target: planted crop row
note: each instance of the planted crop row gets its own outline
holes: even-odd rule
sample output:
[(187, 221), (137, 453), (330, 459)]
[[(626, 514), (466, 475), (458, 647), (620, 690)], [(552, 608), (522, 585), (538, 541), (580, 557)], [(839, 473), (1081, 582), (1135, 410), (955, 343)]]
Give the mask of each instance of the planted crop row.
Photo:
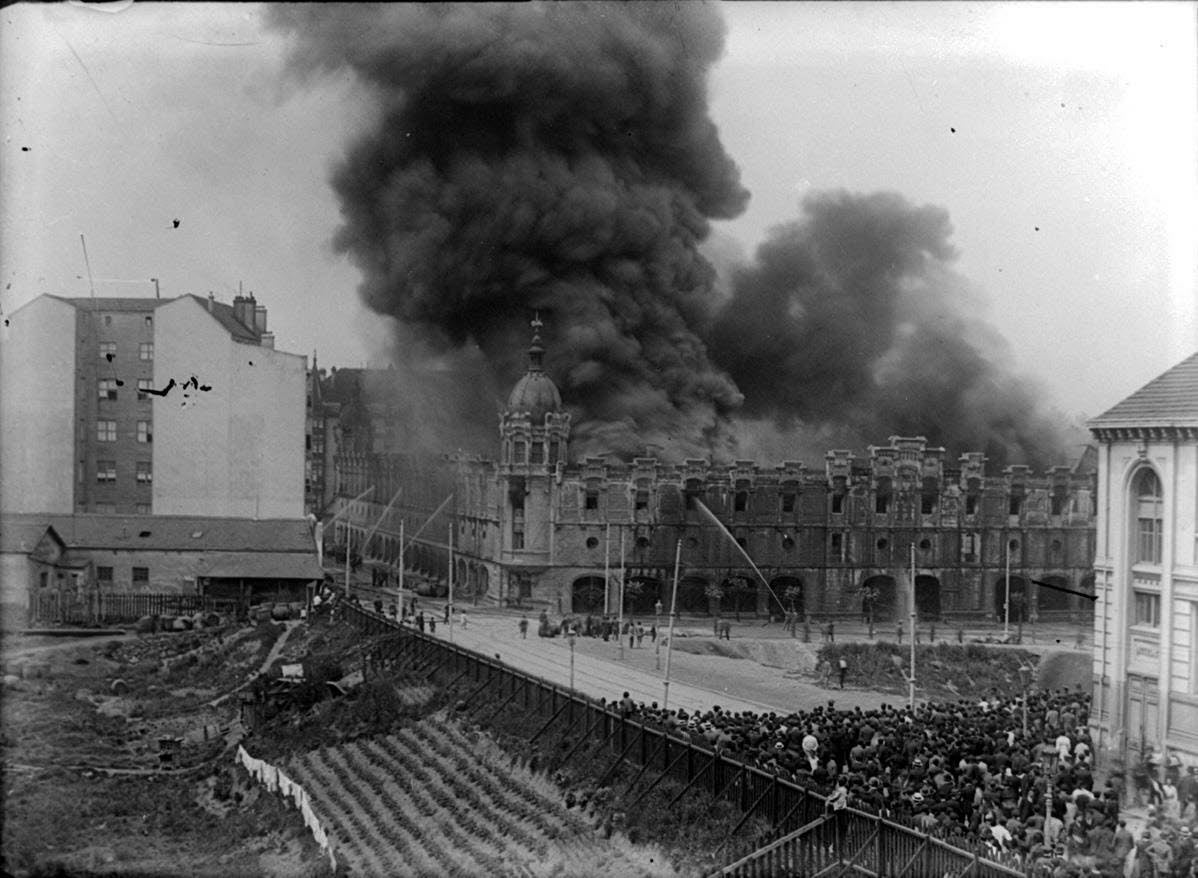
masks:
[[(401, 776), (413, 783), (410, 788), (430, 797), (443, 810), (445, 819), (438, 822), (439, 829), (447, 836), (447, 841), (456, 848), (469, 851), (487, 873), (494, 873), (501, 865), (499, 858), (514, 848), (511, 840), (495, 832), (489, 818), (493, 815), (470, 802), (465, 789), (443, 781), (435, 772), (429, 772), (412, 759), (401, 763)], [(522, 857), (527, 856), (528, 851), (519, 851)]]
[[(360, 765), (354, 754), (347, 749), (329, 752), (328, 763), (341, 772), (349, 792), (375, 815), (386, 815), (389, 819), (376, 823), (380, 828), (376, 834), (385, 837), (392, 849), (392, 861), (407, 865), (405, 872), (414, 871), (430, 874), (461, 874), (459, 865), (440, 845), (427, 843), (414, 827), (422, 824), (412, 824), (412, 828), (406, 827), (402, 816), (410, 813), (410, 802), (401, 794), (397, 796), (393, 780), (372, 768), (370, 764)], [(437, 817), (435, 810), (422, 812), (425, 818)]]
[(460, 777), (465, 777), (488, 792), (494, 800), (496, 810), (513, 813), (533, 824), (537, 831), (551, 839), (578, 829), (560, 807), (560, 803), (538, 793), (511, 776), (499, 773), (493, 767), (481, 763), (477, 756), (464, 749), (470, 745), (464, 738), (446, 739), (430, 732), (422, 724), (404, 732), (417, 735), (418, 739), (412, 746), (435, 759), (445, 772)]
[[(528, 830), (515, 821), (498, 799), (486, 794), (469, 783), (463, 784), (461, 777), (453, 773), (446, 775), (420, 765), (401, 743), (394, 739), (382, 739), (364, 744), (384, 769), (391, 770), (416, 781), (433, 796), (451, 810), (452, 816), (467, 832), (478, 831), (495, 844), (512, 853), (518, 853), (522, 859), (544, 856), (549, 848), (541, 832)], [(441, 777), (449, 777), (448, 789), (441, 781)]]
[(331, 782), (330, 786), (343, 804), (348, 821), (353, 831), (352, 839), (369, 867), (369, 874), (380, 874), (379, 870), (388, 871), (387, 865), (394, 851), (383, 843), (383, 833), (373, 810), (363, 804), (362, 791), (353, 782), (351, 777), (332, 759), (333, 751), (319, 751), (313, 761), (313, 767)]
[[(452, 812), (433, 797), (436, 807), (432, 809), (425, 806), (423, 827), (429, 834), (423, 839), (427, 850), (439, 863), (446, 874), (472, 875), (489, 873), (487, 851), (470, 844), (463, 833), (447, 825), (453, 817)], [(389, 787), (395, 785), (395, 779), (377, 769), (374, 763), (353, 745), (349, 745), (340, 755), (347, 760), (353, 760), (353, 766), (360, 776), (369, 776), (369, 782), (376, 786), (381, 795), (390, 799), (389, 813), (394, 813), (394, 809), (399, 806), (399, 798), (389, 791)], [(407, 785), (407, 797), (413, 798), (421, 793), (428, 793), (412, 785)], [(451, 856), (451, 852), (458, 854), (456, 858)]]
[[(543, 836), (552, 840), (547, 853), (541, 855), (542, 860), (556, 861), (567, 874), (637, 874), (644, 871), (626, 857), (622, 845), (605, 842), (596, 837), (587, 821), (564, 808), (560, 798), (551, 798), (533, 787), (536, 778), (523, 772), (514, 772), (490, 758), (490, 739), (484, 738), (477, 744), (471, 741), (454, 725), (447, 723), (436, 725), (420, 723), (385, 741), (391, 751), (400, 746), (407, 754), (420, 753), (432, 763), (426, 770), (470, 789), (476, 786), (486, 793), (489, 800), (475, 806), (486, 808), (493, 817), (514, 812), (522, 820), (526, 820)], [(521, 823), (509, 819), (505, 825)]]
[(351, 802), (347, 800), (335, 776), (322, 770), (317, 762), (318, 756), (314, 752), (295, 766), (295, 778), (318, 804), (320, 809), (333, 825), (327, 829), (338, 843), (336, 847), (337, 855), (352, 873), (364, 873), (370, 859), (366, 852), (365, 837), (369, 834)]

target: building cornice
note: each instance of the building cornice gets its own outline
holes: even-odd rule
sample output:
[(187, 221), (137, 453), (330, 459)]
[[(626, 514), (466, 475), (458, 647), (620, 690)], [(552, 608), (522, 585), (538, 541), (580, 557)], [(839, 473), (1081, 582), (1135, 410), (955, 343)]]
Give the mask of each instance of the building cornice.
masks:
[(1090, 430), (1099, 442), (1110, 443), (1125, 441), (1198, 441), (1198, 424), (1188, 425), (1169, 424), (1171, 425), (1121, 426), (1091, 426)]

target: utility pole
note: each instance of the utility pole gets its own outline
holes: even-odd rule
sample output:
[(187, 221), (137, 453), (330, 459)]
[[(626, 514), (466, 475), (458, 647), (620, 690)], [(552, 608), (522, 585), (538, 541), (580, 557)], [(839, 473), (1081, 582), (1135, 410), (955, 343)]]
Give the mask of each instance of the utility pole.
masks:
[(678, 539), (676, 547), (676, 554), (670, 613), (670, 622), (667, 646), (662, 711), (668, 710), (668, 703), (670, 679), (670, 667), (676, 616), (676, 604), (680, 570), (680, 559), (682, 540)]
[(915, 706), (916, 677), (916, 632), (917, 616), (915, 594), (916, 587), (915, 572), (915, 544), (910, 543), (910, 596), (909, 603), (910, 625), (910, 668), (909, 691), (909, 705), (912, 712), (914, 712)]

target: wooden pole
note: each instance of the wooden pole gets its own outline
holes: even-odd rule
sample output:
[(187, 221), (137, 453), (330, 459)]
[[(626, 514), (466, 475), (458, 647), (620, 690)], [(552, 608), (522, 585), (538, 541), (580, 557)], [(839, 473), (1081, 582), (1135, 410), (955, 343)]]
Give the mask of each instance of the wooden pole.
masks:
[(678, 539), (676, 547), (676, 552), (674, 576), (670, 612), (670, 621), (667, 645), (663, 700), (662, 711), (668, 710), (668, 704), (672, 647), (675, 628), (677, 595), (680, 571), (680, 559), (682, 540)]

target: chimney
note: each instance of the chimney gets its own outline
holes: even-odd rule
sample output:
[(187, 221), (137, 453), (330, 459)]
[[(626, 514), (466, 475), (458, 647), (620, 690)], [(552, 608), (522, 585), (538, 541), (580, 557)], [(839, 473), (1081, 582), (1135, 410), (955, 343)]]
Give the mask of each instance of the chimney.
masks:
[(260, 334), (266, 334), (267, 330), (267, 309), (262, 306), (255, 306), (253, 312), (253, 327), (256, 332)]
[(254, 318), (255, 310), (255, 303), (252, 294), (249, 296), (238, 295), (234, 297), (233, 303), (234, 317), (247, 328), (252, 330), (255, 326)]
[(214, 293), (211, 291), (209, 291), (208, 296), (208, 309), (209, 313), (212, 313), (214, 309)]
[(260, 346), (265, 348), (274, 349), (275, 345), (275, 337), (273, 333), (265, 332), (261, 334), (260, 342)]

